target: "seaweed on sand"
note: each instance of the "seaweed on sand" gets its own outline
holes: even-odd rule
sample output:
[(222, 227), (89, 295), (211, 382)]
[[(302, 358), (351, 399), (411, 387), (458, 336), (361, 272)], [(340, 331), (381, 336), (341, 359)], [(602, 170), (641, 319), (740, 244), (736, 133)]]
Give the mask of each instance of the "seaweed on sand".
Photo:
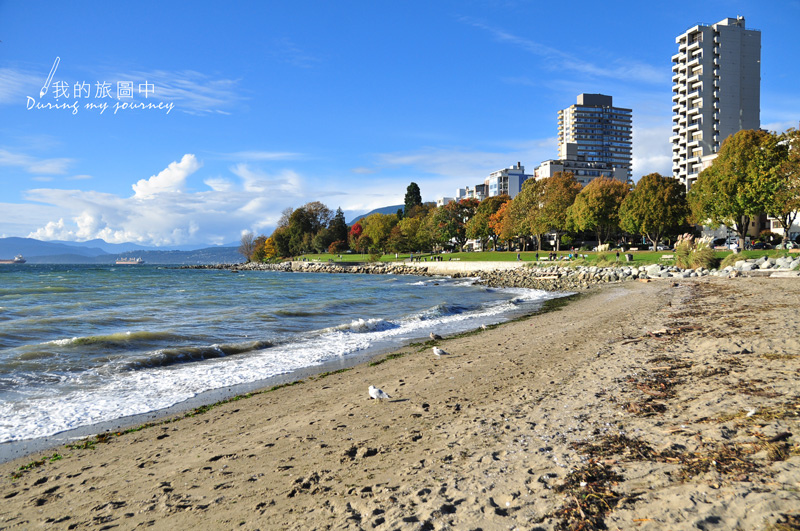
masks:
[(612, 486), (624, 479), (608, 466), (592, 460), (587, 464), (569, 474), (561, 485), (557, 486), (555, 491), (565, 493), (567, 497), (566, 503), (555, 512), (554, 516), (559, 519), (555, 529), (569, 531), (607, 529), (604, 520), (606, 514), (628, 499), (613, 490)]

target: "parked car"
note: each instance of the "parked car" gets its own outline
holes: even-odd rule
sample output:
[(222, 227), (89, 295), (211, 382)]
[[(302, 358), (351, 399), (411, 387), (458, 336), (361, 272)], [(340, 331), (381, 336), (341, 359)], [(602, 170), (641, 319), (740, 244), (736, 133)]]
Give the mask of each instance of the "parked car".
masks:
[(755, 250), (762, 250), (769, 249), (772, 247), (768, 244), (763, 242), (756, 242), (752, 244), (752, 249)]
[(656, 247), (658, 251), (663, 251), (671, 249), (667, 246), (662, 244), (658, 244)]

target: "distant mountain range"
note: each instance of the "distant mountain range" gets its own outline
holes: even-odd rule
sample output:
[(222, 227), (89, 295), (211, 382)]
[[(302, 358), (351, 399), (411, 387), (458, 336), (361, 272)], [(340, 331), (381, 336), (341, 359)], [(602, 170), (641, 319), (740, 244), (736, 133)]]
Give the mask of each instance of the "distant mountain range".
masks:
[[(10, 259), (19, 254), (23, 255), (28, 264), (112, 264), (119, 258), (140, 258), (148, 264), (182, 265), (229, 263), (239, 263), (245, 260), (238, 252), (239, 241), (220, 246), (200, 248), (196, 245), (176, 246), (168, 250), (131, 243), (113, 244), (100, 239), (95, 239), (82, 242), (68, 241), (43, 241), (30, 238), (9, 237), (0, 239), (0, 259)], [(394, 214), (405, 207), (401, 204), (379, 208), (354, 218), (347, 223), (351, 225), (375, 213)]]
[(238, 244), (224, 246), (201, 248), (182, 246), (168, 250), (137, 245), (132, 243), (112, 244), (99, 239), (82, 242), (44, 241), (28, 238), (9, 237), (11, 238), (0, 238), (0, 258), (12, 258), (21, 253), (28, 263), (35, 264), (51, 263), (60, 264), (112, 264), (119, 258), (142, 258), (147, 264), (184, 265), (197, 264), (238, 263), (243, 261), (243, 257), (237, 252)]
[(369, 216), (376, 213), (385, 214), (393, 214), (397, 213), (398, 209), (403, 210), (405, 205), (401, 204), (402, 205), (388, 206), (379, 208), (371, 211), (367, 213), (354, 218), (346, 223), (349, 225), (352, 225), (360, 220)]

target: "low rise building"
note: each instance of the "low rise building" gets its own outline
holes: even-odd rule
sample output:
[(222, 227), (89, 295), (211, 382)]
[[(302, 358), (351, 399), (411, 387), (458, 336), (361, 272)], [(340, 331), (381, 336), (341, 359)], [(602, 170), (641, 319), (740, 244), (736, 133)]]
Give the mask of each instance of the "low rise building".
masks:
[(539, 180), (553, 176), (557, 172), (567, 172), (572, 173), (577, 181), (584, 187), (595, 178), (602, 177), (616, 179), (624, 182), (628, 182), (629, 169), (625, 166), (614, 166), (608, 162), (598, 161), (588, 161), (584, 155), (579, 154), (578, 145), (571, 143), (567, 143), (562, 151), (567, 157), (563, 159), (543, 161), (534, 171), (535, 178)]
[(520, 192), (523, 184), (527, 179), (534, 176), (531, 174), (526, 174), (523, 166), (518, 161), (517, 165), (493, 172), (489, 176), (484, 182), (487, 192), (485, 197), (491, 197), (505, 194), (509, 195), (512, 199)]

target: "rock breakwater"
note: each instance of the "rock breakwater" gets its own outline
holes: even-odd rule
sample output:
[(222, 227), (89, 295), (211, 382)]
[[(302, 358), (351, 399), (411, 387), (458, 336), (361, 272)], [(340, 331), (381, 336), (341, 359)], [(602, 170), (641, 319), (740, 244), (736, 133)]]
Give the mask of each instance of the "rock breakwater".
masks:
[[(659, 264), (637, 266), (625, 265), (610, 267), (551, 265), (546, 266), (538, 265), (519, 267), (512, 269), (493, 269), (487, 261), (485, 269), (477, 269), (467, 272), (450, 274), (454, 278), (477, 278), (479, 283), (494, 287), (519, 287), (552, 291), (580, 291), (589, 289), (594, 285), (645, 279), (692, 278), (707, 276), (730, 277), (768, 275), (776, 271), (788, 272), (800, 266), (800, 258), (785, 257), (769, 258), (765, 256), (758, 259), (739, 260), (733, 265), (719, 270), (702, 268), (687, 269)], [(430, 271), (428, 267), (419, 264), (411, 265), (396, 262), (362, 263), (345, 263), (292, 261), (277, 263), (256, 263), (184, 266), (193, 269), (221, 269), (235, 271), (261, 271), (306, 272), (338, 274), (389, 274), (396, 275), (441, 276), (441, 271)]]

